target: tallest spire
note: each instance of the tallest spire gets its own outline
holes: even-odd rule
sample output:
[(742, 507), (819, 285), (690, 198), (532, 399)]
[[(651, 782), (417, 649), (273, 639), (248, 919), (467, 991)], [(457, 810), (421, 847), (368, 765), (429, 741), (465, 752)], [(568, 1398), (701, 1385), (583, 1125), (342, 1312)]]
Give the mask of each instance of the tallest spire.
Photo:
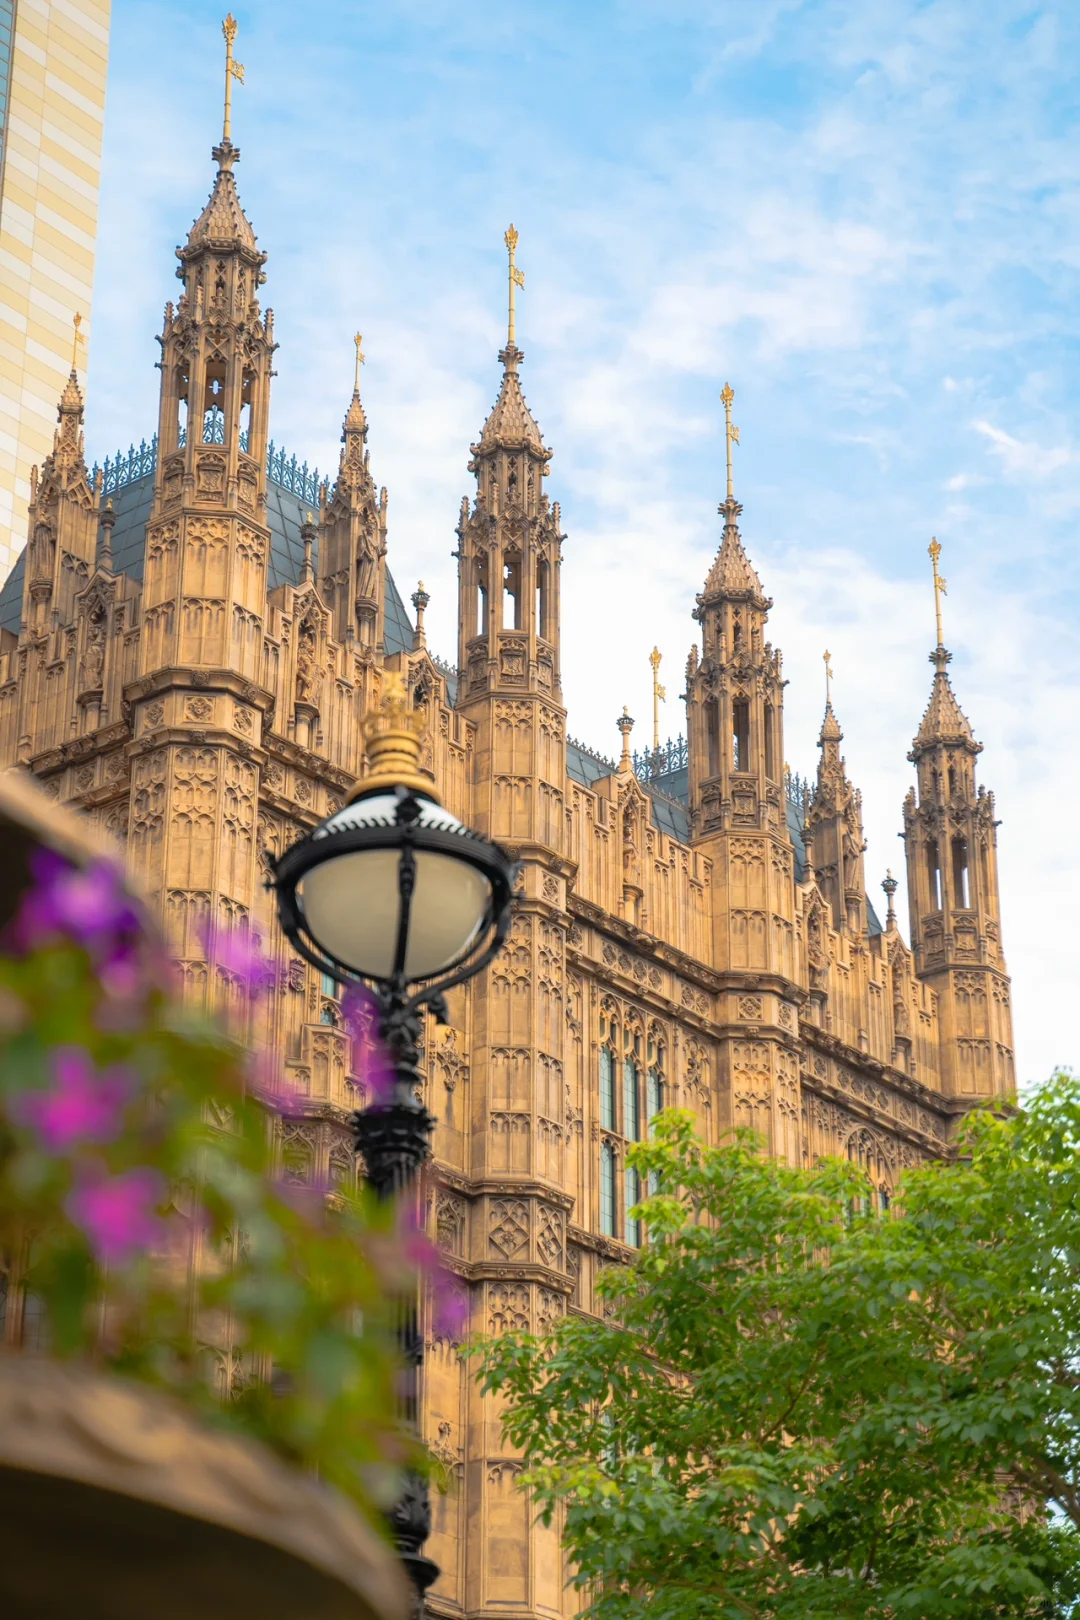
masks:
[(941, 599), (946, 593), (946, 582), (939, 572), (938, 564), (942, 548), (935, 536), (927, 549), (932, 563), (937, 644), (930, 656), (935, 672), (930, 699), (914, 743), (913, 759), (940, 743), (956, 743), (969, 748), (971, 752), (979, 751), (969, 722), (961, 710), (948, 678), (947, 667), (952, 657), (943, 644)]
[(258, 252), (255, 233), (240, 204), (232, 169), (240, 157), (240, 151), (231, 141), (231, 97), (233, 80), (244, 83), (244, 66), (233, 58), (233, 46), (237, 31), (236, 21), (230, 13), (221, 25), (226, 45), (224, 110), (221, 142), (212, 148), (212, 156), (219, 169), (210, 198), (189, 233), (185, 251), (189, 253), (210, 245), (215, 249), (240, 247), (254, 253)]

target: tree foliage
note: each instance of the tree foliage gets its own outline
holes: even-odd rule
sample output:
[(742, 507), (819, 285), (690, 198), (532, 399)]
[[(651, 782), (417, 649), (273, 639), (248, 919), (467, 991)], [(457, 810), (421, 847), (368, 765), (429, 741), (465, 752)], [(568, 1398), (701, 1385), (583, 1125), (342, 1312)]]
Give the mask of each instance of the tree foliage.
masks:
[(872, 1617), (924, 1620), (1072, 1614), (1080, 1570), (1080, 1081), (1060, 1074), (1020, 1113), (1004, 1119), (980, 1110), (965, 1123), (958, 1163), (927, 1165), (908, 1174), (898, 1190), (903, 1219), (862, 1214), (867, 1188), (858, 1167), (837, 1162), (799, 1171), (766, 1158), (748, 1133), (711, 1148), (696, 1141), (692, 1116), (670, 1110), (628, 1157), (657, 1190), (639, 1208), (649, 1240), (629, 1264), (601, 1275), (599, 1315), (570, 1314), (544, 1337), (510, 1333), (479, 1346), (484, 1386), (504, 1396), (506, 1436), (527, 1455), (526, 1485), (546, 1519), (559, 1515), (575, 1577), (600, 1620), (717, 1620)]

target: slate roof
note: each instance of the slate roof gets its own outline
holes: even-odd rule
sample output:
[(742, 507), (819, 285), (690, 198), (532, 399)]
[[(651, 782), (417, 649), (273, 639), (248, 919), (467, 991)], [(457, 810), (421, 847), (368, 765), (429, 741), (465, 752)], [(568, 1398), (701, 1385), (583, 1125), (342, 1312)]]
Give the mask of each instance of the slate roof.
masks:
[[(267, 521), (271, 534), (268, 580), (269, 589), (298, 582), (303, 561), (303, 544), (300, 533), (308, 503), (269, 478), (267, 482)], [(111, 535), (115, 571), (125, 572), (138, 581), (142, 578), (146, 527), (152, 504), (154, 478), (152, 473), (119, 487), (112, 496), (116, 521)], [(412, 648), (413, 627), (396, 586), (388, 570), (386, 585), (385, 643), (387, 653), (397, 653)], [(0, 627), (19, 633), (26, 553), (22, 553), (0, 592)], [(316, 564), (318, 539), (314, 547)]]

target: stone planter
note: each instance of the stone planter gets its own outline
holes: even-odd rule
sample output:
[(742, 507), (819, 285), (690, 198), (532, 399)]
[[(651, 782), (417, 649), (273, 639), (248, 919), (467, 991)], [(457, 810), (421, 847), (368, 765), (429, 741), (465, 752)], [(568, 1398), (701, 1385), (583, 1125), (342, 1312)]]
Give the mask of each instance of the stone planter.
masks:
[(263, 1447), (205, 1426), (166, 1396), (74, 1364), (9, 1353), (0, 1357), (0, 1614), (19, 1620), (227, 1620), (406, 1620), (410, 1604), (401, 1567), (391, 1550), (341, 1496), (287, 1467)]

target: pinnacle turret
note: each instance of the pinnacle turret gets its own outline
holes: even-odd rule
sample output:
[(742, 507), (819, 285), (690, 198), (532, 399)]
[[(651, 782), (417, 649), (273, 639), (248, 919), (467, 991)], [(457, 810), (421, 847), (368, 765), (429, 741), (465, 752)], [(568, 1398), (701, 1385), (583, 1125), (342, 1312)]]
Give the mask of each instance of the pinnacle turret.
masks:
[(960, 707), (952, 688), (946, 669), (952, 655), (940, 643), (929, 656), (935, 670), (929, 703), (925, 711), (909, 758), (915, 762), (927, 750), (941, 744), (962, 747), (973, 753), (981, 752), (981, 745), (975, 741), (971, 726)]

